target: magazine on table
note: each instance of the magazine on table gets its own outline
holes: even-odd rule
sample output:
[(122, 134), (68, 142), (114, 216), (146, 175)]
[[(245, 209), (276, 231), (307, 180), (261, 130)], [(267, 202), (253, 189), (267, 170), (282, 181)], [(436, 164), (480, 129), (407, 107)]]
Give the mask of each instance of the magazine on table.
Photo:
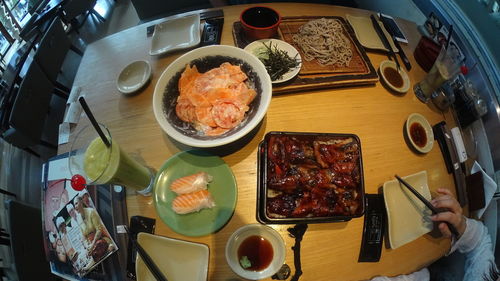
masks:
[(45, 251), (52, 273), (68, 280), (92, 280), (92, 274), (86, 275), (92, 271), (104, 272), (99, 266), (99, 263), (116, 251), (118, 248), (98, 213), (87, 189), (78, 192), (72, 188), (69, 181), (65, 180), (71, 177), (68, 167), (67, 153), (43, 165), (42, 220)]

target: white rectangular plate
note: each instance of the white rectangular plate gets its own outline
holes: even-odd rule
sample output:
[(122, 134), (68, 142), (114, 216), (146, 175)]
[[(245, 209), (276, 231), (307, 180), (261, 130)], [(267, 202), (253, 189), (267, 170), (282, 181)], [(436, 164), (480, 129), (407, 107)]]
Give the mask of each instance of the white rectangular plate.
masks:
[[(164, 274), (167, 279), (171, 281), (207, 281), (209, 254), (209, 249), (207, 245), (198, 243), (158, 236), (142, 232), (138, 234), (137, 241), (144, 249)], [(137, 281), (155, 281), (155, 279), (139, 255), (137, 255), (136, 264), (136, 271)]]
[(188, 16), (167, 21), (156, 25), (152, 38), (151, 44), (150, 55), (160, 55), (171, 51), (194, 47), (200, 43), (200, 16), (198, 14)]
[[(361, 44), (365, 47), (370, 49), (383, 50), (388, 51), (383, 44), (376, 31), (370, 18), (368, 17), (358, 17), (347, 14), (346, 17), (349, 22), (353, 28), (357, 38)], [(381, 23), (379, 24), (394, 52), (397, 54), (398, 50), (389, 34)]]
[[(391, 248), (395, 249), (416, 239), (432, 230), (433, 226), (432, 221), (428, 218), (432, 213), (421, 201), (404, 186), (395, 180), (385, 182), (383, 186), (383, 191), (388, 220), (389, 239)], [(428, 200), (431, 201), (431, 195), (428, 187), (426, 171), (422, 171), (415, 174), (407, 176), (402, 178), (415, 188), (421, 194)]]

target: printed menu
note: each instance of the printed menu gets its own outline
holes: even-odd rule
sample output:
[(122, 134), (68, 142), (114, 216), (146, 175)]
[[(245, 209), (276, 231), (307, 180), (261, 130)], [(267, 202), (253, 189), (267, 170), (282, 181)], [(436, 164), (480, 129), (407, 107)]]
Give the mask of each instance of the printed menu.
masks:
[(87, 189), (78, 192), (72, 188), (68, 180), (71, 176), (68, 167), (68, 157), (60, 157), (44, 164), (43, 169), (42, 220), (46, 258), (49, 262), (52, 273), (68, 280), (91, 280), (84, 277), (91, 271), (103, 272), (98, 265), (107, 257), (114, 253), (118, 248), (98, 213)]

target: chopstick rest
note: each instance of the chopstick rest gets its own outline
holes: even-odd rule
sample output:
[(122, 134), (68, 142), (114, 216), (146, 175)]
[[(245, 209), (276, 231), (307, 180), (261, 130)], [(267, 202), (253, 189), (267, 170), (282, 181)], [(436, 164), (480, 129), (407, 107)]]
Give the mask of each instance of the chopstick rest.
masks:
[(297, 224), (292, 228), (288, 228), (289, 235), (293, 238), (295, 238), (295, 243), (293, 247), (292, 247), (294, 254), (294, 260), (295, 272), (292, 277), (290, 281), (298, 281), (300, 277), (303, 273), (302, 271), (300, 254), (301, 252), (301, 243), (303, 236), (307, 230), (308, 226), (307, 224)]
[(358, 262), (377, 262), (380, 260), (382, 247), (386, 221), (386, 211), (384, 201), (384, 196), (381, 194), (366, 194), (365, 214), (361, 247)]

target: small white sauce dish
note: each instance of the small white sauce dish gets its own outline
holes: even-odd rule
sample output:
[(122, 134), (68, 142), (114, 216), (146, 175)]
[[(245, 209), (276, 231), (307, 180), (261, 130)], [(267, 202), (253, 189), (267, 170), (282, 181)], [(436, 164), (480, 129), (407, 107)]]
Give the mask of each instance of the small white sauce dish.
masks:
[[(409, 141), (412, 147), (421, 153), (426, 153), (430, 152), (433, 146), (434, 142), (434, 138), (433, 131), (431, 126), (427, 120), (423, 115), (416, 113), (412, 113), (408, 118), (405, 125), (405, 131)], [(411, 125), (415, 123), (420, 124), (425, 131), (426, 139), (426, 144), (422, 147), (416, 144), (412, 138), (411, 133)]]
[[(279, 233), (271, 227), (259, 224), (249, 224), (238, 229), (231, 235), (226, 244), (225, 253), (227, 262), (233, 271), (234, 272), (241, 277), (251, 280), (258, 280), (270, 277), (280, 270), (285, 261), (285, 254), (286, 250), (284, 241)], [(243, 269), (238, 258), (238, 250), (243, 241), (247, 238), (256, 235), (262, 237), (268, 241), (269, 241), (273, 249), (273, 255), (271, 263), (264, 269), (259, 271), (252, 271)]]
[(135, 61), (128, 65), (122, 70), (117, 79), (117, 88), (121, 93), (126, 94), (130, 94), (134, 93), (139, 90), (147, 83), (151, 76), (151, 67), (148, 61)]
[[(379, 71), (381, 77), (385, 85), (386, 85), (392, 90), (398, 93), (403, 94), (407, 92), (410, 88), (410, 80), (407, 73), (400, 67), (399, 71), (395, 62), (390, 60), (385, 60), (380, 64)], [(391, 68), (398, 72), (403, 80), (403, 84), (400, 88), (390, 83), (388, 77), (386, 77), (385, 71), (387, 68)]]

